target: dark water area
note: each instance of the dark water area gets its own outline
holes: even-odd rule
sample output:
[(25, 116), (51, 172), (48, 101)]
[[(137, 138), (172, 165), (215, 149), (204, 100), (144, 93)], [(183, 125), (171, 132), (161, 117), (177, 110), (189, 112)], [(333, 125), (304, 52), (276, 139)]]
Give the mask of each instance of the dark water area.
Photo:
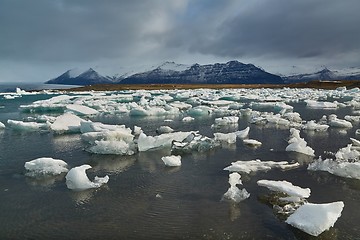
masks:
[[(261, 179), (278, 180), (287, 180), (298, 186), (311, 189), (311, 195), (307, 201), (314, 203), (325, 203), (343, 200), (345, 206), (341, 216), (333, 228), (321, 235), (319, 239), (357, 239), (360, 235), (360, 209), (358, 205), (360, 198), (360, 181), (338, 177), (326, 172), (312, 172), (305, 169), (312, 158), (304, 155), (285, 151), (289, 134), (289, 128), (262, 127), (248, 124), (247, 117), (240, 117), (239, 125), (222, 131), (227, 132), (243, 129), (249, 125), (251, 129), (249, 138), (258, 140), (264, 144), (255, 149), (246, 146), (239, 140), (234, 144), (227, 145), (203, 153), (195, 152), (182, 155), (182, 167), (166, 168), (160, 158), (170, 154), (170, 149), (142, 152), (131, 156), (99, 155), (87, 152), (79, 134), (57, 135), (50, 132), (20, 132), (9, 129), (0, 130), (0, 239), (316, 239), (285, 223), (274, 214), (272, 207), (261, 201), (261, 197), (269, 193), (267, 189), (259, 187), (256, 182)], [(93, 168), (87, 171), (90, 179), (108, 174), (110, 179), (106, 187), (78, 192), (67, 189), (64, 178), (65, 174), (56, 177), (32, 178), (25, 176), (24, 163), (39, 157), (50, 157), (64, 160), (69, 164), (69, 168), (89, 163)], [(228, 172), (222, 169), (235, 161), (253, 159), (298, 162), (302, 165), (298, 168), (286, 171), (274, 170), (249, 174), (242, 174), (243, 186), (251, 194), (249, 198), (237, 204), (232, 202), (222, 200), (222, 195), (229, 189)], [(158, 127), (166, 124), (176, 131), (198, 130), (202, 135), (211, 136), (215, 130), (210, 127), (216, 116), (205, 117), (189, 123), (182, 122), (180, 117), (174, 117), (172, 122), (163, 123), (168, 117), (153, 117), (149, 118), (122, 116), (117, 117), (103, 116), (91, 120), (111, 124), (124, 124), (128, 127), (141, 126), (146, 134), (153, 135)], [(335, 152), (349, 143), (349, 138), (355, 136), (355, 131), (359, 125), (345, 131), (330, 128), (326, 133), (317, 133), (301, 131), (301, 135), (315, 151), (316, 158), (325, 151)], [(19, 106), (50, 97), (46, 95), (35, 95), (13, 100), (0, 100), (0, 121), (5, 123), (7, 119), (23, 119), (31, 114), (18, 111)], [(303, 103), (293, 103), (294, 111), (299, 112), (304, 120), (318, 120), (323, 115), (335, 113), (341, 118), (352, 110), (343, 107), (335, 110), (308, 110)]]

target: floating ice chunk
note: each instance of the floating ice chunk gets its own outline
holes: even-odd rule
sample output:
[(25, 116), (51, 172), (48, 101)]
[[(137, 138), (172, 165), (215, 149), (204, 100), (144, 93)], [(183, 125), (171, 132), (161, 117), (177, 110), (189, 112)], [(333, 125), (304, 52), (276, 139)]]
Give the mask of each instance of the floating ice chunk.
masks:
[(192, 106), (193, 105), (182, 102), (177, 101), (175, 102), (169, 103), (169, 105), (177, 108), (181, 110), (186, 110), (191, 108)]
[(243, 139), (247, 137), (249, 135), (250, 127), (246, 127), (245, 129), (238, 131), (235, 132), (235, 133), (237, 137), (238, 138)]
[(350, 122), (356, 123), (360, 122), (360, 116), (353, 116), (347, 115), (343, 118), (346, 120)]
[(317, 123), (313, 120), (309, 121), (303, 126), (303, 129), (311, 131), (326, 131), (329, 127), (329, 125), (323, 124), (319, 124)]
[(1, 121), (0, 123), (0, 129), (6, 128), (5, 127), (5, 126)]
[(148, 136), (144, 133), (140, 133), (138, 140), (138, 149), (141, 153), (141, 151), (146, 151), (152, 149), (167, 147), (170, 147), (173, 141), (182, 141), (191, 134), (193, 133), (191, 132), (173, 132), (175, 133), (170, 133), (162, 134), (158, 136)]
[(357, 161), (359, 160), (360, 152), (354, 149), (352, 149), (352, 144), (350, 144), (345, 147), (338, 150), (336, 154), (335, 153), (336, 160), (340, 161), (344, 161), (349, 162)]
[(56, 118), (55, 122), (52, 124), (51, 124), (50, 128), (54, 131), (59, 133), (66, 132), (80, 132), (80, 128), (81, 124), (84, 120), (77, 116), (71, 113), (66, 113)]
[(112, 131), (92, 132), (88, 132), (81, 135), (82, 140), (87, 141), (85, 142), (93, 143), (96, 141), (102, 140), (109, 141), (119, 141), (121, 140), (126, 142), (127, 143), (132, 143), (134, 139), (134, 135), (131, 134), (131, 129), (127, 128), (122, 128), (124, 129), (118, 128), (120, 129)]
[(165, 156), (160, 159), (164, 162), (164, 164), (167, 166), (172, 167), (176, 167), (181, 166), (181, 156), (178, 156), (172, 155), (170, 156)]
[(16, 130), (25, 131), (33, 131), (44, 130), (48, 130), (49, 128), (49, 123), (41, 123), (31, 122), (27, 122), (12, 120), (9, 119), (7, 122), (9, 127)]
[(108, 182), (109, 178), (106, 174), (106, 176), (101, 178), (96, 176), (93, 182), (89, 180), (89, 179), (86, 173), (86, 170), (92, 168), (90, 165), (83, 165), (81, 166), (72, 168), (67, 174), (65, 178), (66, 178), (66, 183), (68, 188), (72, 190), (79, 191), (88, 189), (93, 188), (97, 188)]
[(233, 132), (234, 133), (214, 133), (215, 139), (216, 141), (223, 142), (231, 144), (236, 142), (237, 134)]
[(239, 117), (235, 116), (226, 116), (228, 117), (217, 118), (216, 117), (215, 122), (214, 124), (219, 126), (233, 124), (238, 124)]
[(305, 100), (305, 101), (307, 105), (307, 107), (311, 108), (326, 109), (334, 109), (338, 108), (338, 104), (337, 103), (329, 102), (322, 102), (311, 100)]
[(131, 135), (131, 129), (125, 127), (125, 125), (112, 125), (104, 124), (99, 122), (83, 121), (81, 122), (80, 123), (80, 127), (81, 133), (92, 132), (114, 131), (120, 130), (121, 131), (125, 130), (129, 132)]
[(134, 135), (138, 136), (139, 135), (143, 132), (141, 128), (142, 127), (134, 126), (134, 130), (133, 131)]
[(259, 146), (263, 144), (259, 141), (252, 139), (244, 139), (243, 142), (244, 144), (252, 146)]
[(356, 147), (360, 147), (360, 141), (356, 139), (352, 138), (349, 139), (352, 141), (352, 146)]
[(28, 171), (26, 175), (30, 176), (45, 175), (56, 175), (60, 174), (64, 172), (68, 172), (67, 165), (67, 163), (62, 160), (45, 157), (41, 158), (38, 158), (34, 160), (25, 163), (24, 168)]
[(307, 170), (318, 171), (326, 171), (332, 174), (342, 177), (349, 178), (360, 179), (360, 162), (339, 162), (335, 160), (331, 159), (328, 159), (322, 160), (320, 156), (319, 159), (316, 160), (308, 166)]
[(223, 196), (223, 198), (231, 200), (238, 203), (239, 202), (248, 198), (249, 198), (250, 195), (245, 188), (241, 190), (235, 185), (240, 184), (242, 184), (241, 179), (239, 178), (241, 178), (240, 174), (236, 173), (232, 173), (230, 174), (229, 175), (229, 182), (230, 186), (226, 193)]
[(240, 161), (232, 162), (231, 165), (223, 169), (232, 172), (242, 172), (247, 173), (259, 171), (267, 171), (273, 168), (278, 168), (283, 169), (294, 168), (299, 166), (299, 163), (290, 164), (286, 161), (275, 162), (273, 161), (262, 161), (258, 159), (257, 160), (245, 161)]
[(161, 126), (157, 129), (156, 128), (156, 132), (159, 134), (168, 133), (170, 133), (174, 131), (171, 127), (167, 126)]
[(220, 143), (219, 143), (213, 139), (201, 135), (195, 132), (194, 132), (190, 134), (182, 141), (173, 141), (171, 146), (172, 150), (172, 151), (185, 152), (191, 152), (195, 151), (202, 152), (207, 151), (216, 147), (220, 145)]
[(291, 183), (287, 181), (280, 181), (264, 180), (260, 180), (256, 183), (260, 186), (266, 187), (267, 188), (272, 191), (285, 193), (290, 196), (293, 196), (303, 198), (308, 198), (310, 195), (311, 190), (308, 188), (303, 188), (296, 186), (295, 186)]
[(292, 151), (297, 152), (308, 155), (313, 156), (314, 156), (314, 151), (311, 147), (307, 146), (307, 142), (302, 138), (300, 138), (300, 131), (294, 128), (291, 128), (290, 131), (291, 134), (290, 139), (288, 142), (290, 144), (286, 147), (285, 151)]
[(188, 110), (188, 113), (189, 115), (194, 117), (199, 116), (207, 116), (211, 114), (212, 112), (212, 108), (205, 106), (199, 106), (192, 108)]
[(352, 128), (353, 126), (351, 122), (341, 119), (338, 119), (336, 115), (335, 114), (331, 114), (329, 117), (329, 123), (328, 123), (331, 127), (344, 128)]
[(278, 114), (274, 115), (269, 115), (265, 117), (268, 123), (271, 124), (284, 126), (288, 126), (290, 125), (290, 121), (282, 118), (280, 118), (282, 117)]
[(128, 143), (123, 140), (111, 140), (109, 141), (103, 140), (99, 141), (95, 141), (95, 146), (90, 147), (89, 150), (90, 152), (100, 154), (107, 154), (126, 155), (132, 155), (135, 153), (133, 147)]
[(15, 99), (16, 97), (20, 97), (16, 95), (12, 95), (8, 94), (7, 95), (3, 95), (4, 99), (11, 100)]
[(288, 120), (292, 122), (301, 122), (302, 120), (300, 114), (296, 112), (287, 112), (289, 113), (284, 113), (283, 117)]
[(323, 204), (319, 204), (307, 203), (301, 206), (291, 215), (287, 218), (286, 223), (287, 223), (313, 236), (318, 236), (323, 232), (330, 229), (330, 227), (333, 227), (338, 218), (339, 218), (344, 207), (344, 203), (341, 201), (337, 202)]
[(194, 118), (189, 116), (185, 117), (181, 120), (184, 122), (190, 122), (194, 120)]
[(71, 105), (66, 105), (66, 108), (71, 111), (77, 114), (82, 115), (94, 115), (99, 113), (98, 111), (94, 109), (83, 105), (75, 104), (69, 104)]

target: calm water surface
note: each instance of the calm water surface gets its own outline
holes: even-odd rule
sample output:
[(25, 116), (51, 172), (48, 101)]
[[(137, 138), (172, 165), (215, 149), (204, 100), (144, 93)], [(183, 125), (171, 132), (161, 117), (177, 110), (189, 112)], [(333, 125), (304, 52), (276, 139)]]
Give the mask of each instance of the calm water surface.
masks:
[[(47, 132), (18, 132), (10, 129), (0, 130), (0, 239), (314, 239), (290, 226), (276, 216), (271, 207), (261, 201), (261, 197), (269, 193), (267, 189), (258, 187), (256, 183), (259, 179), (280, 180), (287, 180), (298, 186), (312, 188), (309, 202), (322, 203), (337, 201), (344, 201), (345, 206), (341, 216), (331, 230), (323, 234), (321, 239), (357, 239), (360, 235), (360, 209), (358, 205), (360, 198), (360, 181), (337, 177), (325, 172), (311, 172), (306, 170), (307, 165), (311, 159), (300, 154), (285, 152), (290, 129), (268, 128), (251, 125), (250, 138), (259, 140), (264, 144), (256, 149), (246, 147), (240, 142), (203, 153), (190, 153), (182, 156), (182, 166), (177, 168), (166, 168), (160, 158), (171, 153), (168, 149), (138, 153), (132, 156), (98, 155), (84, 151), (85, 146), (79, 134), (57, 135)], [(46, 156), (65, 160), (72, 167), (89, 163), (93, 168), (87, 171), (90, 179), (108, 174), (110, 179), (106, 186), (98, 189), (76, 192), (67, 189), (63, 175), (38, 179), (31, 178), (24, 176), (24, 162)], [(274, 170), (247, 175), (242, 173), (243, 185), (252, 196), (238, 204), (220, 200), (228, 188), (228, 172), (221, 170), (235, 160), (254, 160), (252, 159), (298, 161), (303, 165), (299, 168), (287, 171)], [(176, 131), (199, 130), (201, 134), (212, 136), (213, 130), (209, 127), (214, 121), (214, 117), (203, 118), (184, 124), (178, 116), (171, 122), (163, 122), (165, 118), (117, 117), (99, 117), (91, 120), (115, 124), (124, 124), (128, 127), (141, 126), (146, 134), (154, 135), (156, 128), (162, 125), (168, 125)], [(302, 131), (301, 135), (315, 151), (317, 157), (325, 151), (336, 151), (349, 143), (349, 137), (354, 137), (358, 125), (344, 132), (332, 129), (323, 134), (313, 134)], [(36, 100), (50, 98), (45, 95), (24, 96), (15, 100), (0, 100), (0, 121), (6, 123), (6, 119), (22, 119), (30, 115), (19, 112), (18, 107)], [(305, 120), (318, 119), (325, 114), (336, 113), (340, 118), (352, 112), (347, 108), (336, 110), (309, 110), (302, 104), (292, 104)], [(227, 131), (232, 131), (245, 128), (248, 124), (246, 118), (242, 117), (239, 126)]]

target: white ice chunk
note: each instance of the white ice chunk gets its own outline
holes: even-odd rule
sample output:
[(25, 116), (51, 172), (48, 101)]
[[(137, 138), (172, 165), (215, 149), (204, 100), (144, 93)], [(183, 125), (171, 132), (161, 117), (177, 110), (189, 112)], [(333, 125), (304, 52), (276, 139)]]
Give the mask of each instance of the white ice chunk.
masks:
[(45, 130), (49, 129), (49, 123), (45, 123), (27, 122), (20, 121), (14, 120), (10, 120), (10, 118), (7, 122), (10, 128), (22, 131), (32, 131)]
[(232, 162), (231, 165), (223, 169), (225, 170), (233, 172), (242, 172), (247, 173), (259, 171), (265, 171), (269, 170), (273, 168), (279, 168), (284, 169), (298, 167), (299, 163), (290, 164), (286, 161), (275, 162), (273, 161), (262, 161), (258, 159), (257, 160), (245, 161), (240, 161)]
[(336, 115), (335, 114), (331, 114), (329, 117), (329, 123), (328, 123), (331, 127), (344, 128), (351, 128), (353, 127), (352, 123), (346, 120), (342, 119), (338, 119)]
[(235, 143), (236, 141), (237, 136), (236, 133), (232, 132), (233, 133), (214, 133), (215, 139), (216, 141), (229, 143), (230, 144)]
[(66, 113), (56, 118), (55, 122), (50, 126), (53, 131), (58, 132), (79, 132), (80, 130), (81, 122), (85, 121), (84, 120), (77, 116), (71, 113)]
[(307, 103), (307, 107), (311, 108), (324, 109), (334, 109), (338, 108), (338, 107), (337, 103), (329, 102), (322, 102), (311, 100), (306, 100), (305, 102)]
[(194, 120), (194, 118), (189, 116), (185, 117), (181, 120), (184, 122), (190, 122)]
[(94, 115), (99, 113), (98, 111), (94, 109), (83, 105), (75, 104), (69, 104), (71, 105), (66, 105), (66, 108), (71, 111), (77, 114), (82, 115)]
[(88, 189), (93, 188), (97, 188), (104, 184), (108, 182), (109, 178), (106, 174), (106, 176), (101, 178), (96, 176), (93, 182), (89, 180), (89, 179), (86, 173), (86, 170), (92, 168), (90, 165), (83, 165), (81, 166), (72, 168), (67, 174), (65, 178), (66, 178), (66, 183), (68, 188), (72, 190), (79, 191)]
[(263, 144), (259, 141), (252, 139), (244, 139), (243, 142), (244, 144), (252, 146), (259, 146)]
[(314, 156), (314, 151), (311, 147), (307, 146), (307, 142), (302, 138), (300, 138), (300, 131), (294, 128), (291, 128), (290, 131), (291, 134), (290, 139), (288, 142), (290, 144), (286, 147), (285, 151), (292, 151), (297, 152), (308, 155), (313, 156)]
[(247, 137), (249, 135), (250, 127), (246, 127), (245, 129), (238, 131), (235, 132), (236, 136), (241, 139), (243, 139)]
[(339, 218), (344, 207), (344, 203), (341, 201), (337, 202), (323, 204), (319, 204), (307, 203), (299, 207), (293, 214), (289, 216), (285, 222), (313, 236), (318, 236), (323, 232), (330, 229), (330, 227), (333, 227), (338, 218)]
[(165, 156), (161, 158), (161, 159), (164, 163), (166, 166), (173, 167), (181, 166), (181, 156), (178, 156), (173, 155), (169, 156)]
[(220, 126), (232, 124), (238, 124), (239, 117), (233, 116), (226, 116), (228, 117), (217, 118), (216, 117), (215, 122), (214, 124), (218, 126)]
[(329, 125), (323, 124), (319, 124), (317, 123), (313, 120), (309, 121), (303, 126), (303, 129), (313, 131), (326, 131), (329, 127)]
[(5, 127), (5, 126), (1, 121), (0, 123), (0, 129), (6, 128)]
[(95, 141), (95, 145), (89, 148), (89, 151), (93, 153), (102, 154), (107, 154), (126, 155), (132, 155), (135, 153), (131, 145), (123, 140), (116, 140), (118, 141), (112, 140), (108, 141), (102, 140), (100, 141)]
[(346, 162), (348, 161), (341, 162), (331, 159), (327, 159), (323, 160), (320, 158), (311, 163), (308, 167), (308, 170), (317, 171), (326, 171), (330, 173), (338, 176), (347, 178), (360, 179), (360, 162)]
[(243, 200), (248, 198), (251, 195), (244, 189), (240, 190), (236, 185), (238, 184), (242, 184), (241, 179), (241, 175), (237, 173), (232, 173), (230, 174), (229, 175), (229, 182), (230, 186), (226, 193), (222, 196), (225, 198), (231, 200), (235, 202), (239, 202)]
[(308, 188), (303, 188), (296, 186), (294, 186), (291, 182), (285, 181), (280, 181), (264, 180), (260, 180), (256, 183), (260, 186), (266, 187), (267, 188), (272, 191), (285, 193), (290, 196), (293, 196), (303, 198), (308, 198), (310, 195), (311, 190)]
[(160, 127), (156, 129), (156, 131), (158, 134), (169, 133), (173, 132), (174, 131), (171, 127), (167, 126), (160, 126)]
[(160, 148), (165, 147), (170, 147), (173, 141), (177, 141), (181, 142), (182, 141), (191, 134), (193, 133), (191, 132), (174, 132), (172, 133), (168, 133), (162, 134), (158, 136), (148, 136), (144, 133), (140, 133), (138, 140), (138, 149), (141, 153), (141, 151), (146, 151), (152, 149)]
[(62, 160), (45, 157), (41, 157), (43, 158), (38, 158), (34, 160), (25, 163), (24, 168), (28, 171), (27, 175), (31, 176), (44, 175), (57, 175), (68, 171), (67, 167), (67, 163)]

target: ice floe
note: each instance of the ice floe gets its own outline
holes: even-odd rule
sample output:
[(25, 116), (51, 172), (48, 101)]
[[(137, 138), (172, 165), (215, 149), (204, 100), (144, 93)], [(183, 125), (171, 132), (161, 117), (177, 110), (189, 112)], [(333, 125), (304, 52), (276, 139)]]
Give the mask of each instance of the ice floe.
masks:
[(246, 199), (250, 197), (250, 195), (245, 188), (244, 188), (240, 190), (236, 185), (240, 184), (241, 186), (242, 182), (241, 179), (241, 175), (237, 173), (230, 173), (229, 176), (229, 182), (230, 186), (226, 193), (224, 193), (223, 198), (226, 199), (233, 201), (237, 203)]
[(173, 141), (177, 141), (180, 142), (187, 138), (193, 132), (176, 132), (172, 133), (166, 133), (156, 136), (148, 136), (144, 133), (140, 133), (138, 140), (138, 149), (140, 152), (158, 148), (171, 147)]
[(0, 129), (2, 129), (6, 127), (1, 121), (0, 124)]
[(66, 105), (66, 108), (71, 111), (77, 114), (84, 115), (92, 115), (100, 113), (98, 111), (94, 109), (83, 105), (75, 104), (68, 104), (70, 105)]
[(298, 167), (300, 163), (296, 163), (290, 164), (289, 162), (285, 161), (281, 161), (277, 162), (273, 161), (262, 161), (258, 159), (256, 160), (244, 161), (240, 161), (232, 162), (231, 165), (223, 169), (232, 172), (243, 172), (248, 174), (252, 172), (263, 171), (267, 171), (272, 169), (273, 168), (279, 168), (284, 170)]
[(302, 198), (307, 198), (310, 196), (311, 190), (308, 188), (303, 188), (296, 186), (295, 186), (291, 183), (287, 181), (280, 181), (264, 180), (260, 180), (256, 183), (260, 186), (266, 187), (267, 188), (272, 191), (282, 192), (285, 193), (290, 196)]
[(261, 142), (254, 139), (243, 139), (243, 143), (247, 145), (257, 147), (263, 144)]
[(58, 133), (71, 132), (80, 132), (81, 122), (85, 121), (84, 120), (77, 116), (71, 113), (66, 113), (56, 118), (56, 120), (50, 126), (51, 130), (52, 130)]
[(302, 138), (300, 136), (300, 131), (294, 128), (291, 128), (290, 131), (290, 138), (288, 141), (289, 145), (287, 146), (285, 150), (287, 151), (291, 151), (301, 153), (307, 155), (314, 156), (314, 151), (311, 147), (307, 146), (307, 142)]
[(165, 156), (160, 159), (164, 162), (164, 164), (167, 166), (172, 167), (176, 167), (181, 166), (181, 156), (172, 155), (170, 156)]
[(330, 229), (330, 227), (333, 227), (335, 223), (340, 216), (344, 207), (344, 203), (341, 201), (336, 202), (321, 204), (306, 203), (298, 208), (294, 213), (287, 218), (286, 223), (287, 223), (313, 236), (318, 236), (325, 231)]
[(27, 171), (26, 175), (31, 176), (53, 175), (57, 175), (68, 171), (66, 162), (62, 160), (50, 158), (48, 157), (41, 157), (43, 158), (39, 158), (26, 162), (24, 166)]
[(21, 131), (36, 131), (45, 130), (49, 129), (50, 125), (50, 123), (45, 123), (27, 122), (14, 120), (10, 120), (10, 118), (7, 122), (8, 126), (13, 129)]
[(66, 178), (66, 184), (69, 189), (77, 191), (80, 191), (93, 188), (98, 188), (107, 183), (109, 179), (110, 178), (106, 175), (105, 177), (99, 177), (95, 176), (94, 181), (90, 181), (86, 173), (86, 170), (93, 168), (89, 165), (85, 165), (87, 164), (72, 168), (67, 174), (65, 178)]

